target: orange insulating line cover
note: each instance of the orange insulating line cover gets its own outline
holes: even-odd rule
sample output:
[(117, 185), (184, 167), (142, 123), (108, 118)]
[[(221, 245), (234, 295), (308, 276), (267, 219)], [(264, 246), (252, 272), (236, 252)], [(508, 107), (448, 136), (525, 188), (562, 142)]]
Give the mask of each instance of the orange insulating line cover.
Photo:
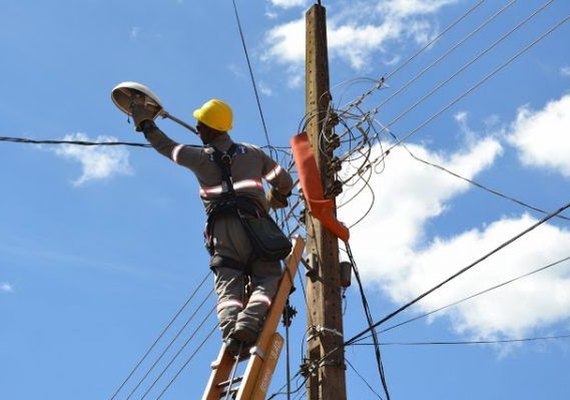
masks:
[(336, 219), (334, 201), (331, 199), (325, 199), (319, 170), (318, 170), (314, 154), (306, 133), (304, 132), (292, 137), (290, 141), (297, 170), (304, 197), (308, 205), (310, 213), (316, 218), (321, 221), (323, 225), (337, 237), (346, 242), (349, 238), (349, 229)]

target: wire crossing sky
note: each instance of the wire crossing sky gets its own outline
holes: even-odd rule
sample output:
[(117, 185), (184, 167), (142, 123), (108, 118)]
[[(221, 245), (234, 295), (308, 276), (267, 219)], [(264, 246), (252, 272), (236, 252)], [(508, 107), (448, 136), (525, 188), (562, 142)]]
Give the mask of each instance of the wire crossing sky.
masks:
[[(270, 149), (284, 167), (290, 167), (289, 139), (314, 117), (335, 123), (334, 136), (323, 141), (323, 148), (339, 145), (330, 161), (343, 187), (338, 199), (339, 217), (351, 230), (350, 252), (357, 261), (371, 317), (376, 321), (402, 306), (553, 212), (568, 201), (570, 105), (569, 3), (559, 0), (429, 0), (367, 0), (326, 2), (332, 105), (327, 115), (305, 115), (304, 83), (304, 13), (315, 1), (291, 0), (190, 2), (185, 0), (123, 2), (111, 5), (95, 0), (41, 4), (25, 1), (3, 3), (0, 47), (3, 57), (0, 144), (2, 182), (0, 240), (0, 397), (11, 399), (49, 398), (66, 399), (178, 399), (200, 397), (221, 340), (209, 312), (214, 306), (202, 236), (204, 216), (193, 174), (156, 155), (112, 103), (109, 91), (121, 81), (139, 81), (154, 90), (169, 111), (192, 124), (192, 111), (211, 97), (231, 103), (235, 117), (232, 138)], [(566, 399), (570, 311), (569, 217), (560, 214), (410, 307), (387, 327), (378, 327), (384, 373), (392, 398), (461, 399)], [(384, 398), (371, 346), (346, 346), (349, 398)], [(301, 365), (306, 340), (304, 291), (301, 282), (290, 300), (299, 312), (290, 329), (291, 366)], [(367, 328), (358, 288), (354, 285), (345, 291), (344, 333), (347, 340)], [(291, 208), (278, 215), (288, 234), (305, 234), (301, 196), (295, 190)], [(159, 119), (157, 124), (175, 140), (199, 146), (198, 138), (170, 121)], [(273, 398), (287, 398), (284, 354), (269, 390)], [(305, 398), (304, 378), (293, 366), (290, 398)], [(182, 307), (196, 287), (200, 289), (189, 308)], [(490, 346), (451, 345), (494, 343)], [(343, 261), (350, 256), (343, 246)]]

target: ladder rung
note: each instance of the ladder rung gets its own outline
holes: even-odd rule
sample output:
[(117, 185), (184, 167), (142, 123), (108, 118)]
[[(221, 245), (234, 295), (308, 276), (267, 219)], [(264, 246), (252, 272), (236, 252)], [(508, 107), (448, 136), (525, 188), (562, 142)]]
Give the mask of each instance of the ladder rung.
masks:
[(239, 376), (234, 378), (233, 381), (228, 379), (228, 380), (219, 383), (215, 386), (218, 388), (226, 387), (226, 386), (241, 382), (243, 380), (243, 376)]

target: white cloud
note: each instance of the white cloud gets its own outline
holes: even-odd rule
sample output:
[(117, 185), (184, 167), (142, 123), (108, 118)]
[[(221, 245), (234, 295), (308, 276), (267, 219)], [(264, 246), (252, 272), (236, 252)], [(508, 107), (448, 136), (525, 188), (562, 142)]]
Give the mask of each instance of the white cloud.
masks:
[[(433, 17), (429, 17), (446, 5), (455, 3), (459, 0), (396, 0), (392, 1), (379, 1), (373, 4), (369, 2), (346, 2), (343, 9), (339, 4), (334, 10), (335, 14), (329, 17), (327, 36), (330, 56), (345, 60), (356, 70), (366, 70), (375, 54), (388, 54), (387, 47), (390, 43), (395, 43), (403, 39), (411, 39), (418, 43), (425, 43), (434, 33)], [(305, 20), (303, 16), (300, 19), (276, 26), (267, 33), (266, 42), (269, 48), (264, 55), (263, 59), (288, 64), (298, 64), (304, 62), (305, 52)], [(394, 59), (398, 54), (389, 54), (389, 59)]]
[[(132, 169), (129, 163), (129, 151), (123, 147), (115, 146), (89, 146), (63, 145), (53, 149), (56, 154), (65, 158), (80, 162), (82, 166), (82, 174), (78, 179), (73, 182), (74, 186), (80, 186), (89, 181), (95, 180), (108, 179), (118, 174), (132, 174)], [(77, 133), (64, 136), (64, 140), (77, 141), (90, 141), (89, 137), (83, 133)], [(105, 142), (110, 142), (117, 141), (117, 138), (106, 136), (98, 136), (94, 141)]]
[[(483, 227), (470, 229), (454, 236), (426, 238), (426, 230), (438, 217), (442, 218), (454, 199), (471, 188), (464, 182), (413, 160), (401, 147), (395, 147), (386, 161), (386, 167), (381, 175), (373, 175), (370, 184), (374, 191), (376, 205), (365, 219), (351, 231), (351, 243), (360, 269), (369, 283), (387, 295), (396, 305), (401, 305), (434, 286), (537, 221), (528, 215), (501, 218)], [(509, 337), (521, 337), (536, 328), (568, 320), (570, 316), (570, 262), (563, 266), (549, 270), (446, 310), (432, 317), (449, 316), (455, 330), (478, 338)], [(567, 251), (570, 247), (570, 231), (545, 224), (505, 249), (491, 257), (427, 297), (415, 306), (417, 312), (426, 312), (464, 298), (477, 292), (567, 256)], [(435, 162), (470, 178), (489, 168), (502, 151), (501, 145), (493, 138), (470, 143), (467, 150), (454, 154), (435, 154), (418, 145), (407, 145), (418, 156)], [(347, 206), (339, 209), (341, 219), (348, 223), (356, 221), (367, 208), (371, 200), (362, 194)], [(460, 121), (466, 116), (459, 114), (456, 118)], [(352, 193), (345, 193), (347, 199)]]
[(308, 4), (308, 0), (270, 0), (270, 3), (274, 6), (282, 8), (303, 7), (304, 7)]
[(10, 283), (6, 282), (0, 282), (0, 292), (8, 293), (12, 293), (14, 291), (13, 287)]
[(136, 27), (131, 27), (130, 31), (130, 35), (131, 39), (135, 40), (138, 39), (139, 36), (142, 28), (134, 26)]
[(264, 82), (259, 82), (259, 89), (261, 93), (267, 97), (269, 97), (273, 96), (273, 92), (270, 86)]
[(565, 176), (570, 178), (570, 95), (566, 95), (558, 100), (549, 102), (542, 110), (535, 111), (526, 106), (519, 109), (516, 120), (511, 127), (511, 133), (508, 137), (508, 141), (518, 150), (520, 161), (525, 165), (545, 168), (557, 171)]
[(561, 68), (560, 67), (560, 72), (562, 76), (566, 77), (570, 77), (570, 66), (566, 66)]

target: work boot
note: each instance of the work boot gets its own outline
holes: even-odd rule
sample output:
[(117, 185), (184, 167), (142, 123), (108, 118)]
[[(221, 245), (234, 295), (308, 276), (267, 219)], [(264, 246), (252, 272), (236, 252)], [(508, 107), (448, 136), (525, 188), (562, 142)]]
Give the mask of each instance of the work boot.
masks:
[(234, 332), (229, 336), (232, 338), (237, 340), (241, 342), (245, 345), (249, 347), (253, 346), (256, 342), (259, 335), (258, 332), (254, 331), (254, 330), (242, 325), (236, 325)]
[(251, 346), (247, 346), (242, 342), (231, 337), (225, 340), (227, 350), (232, 357), (237, 357), (239, 352), (239, 359), (241, 360), (249, 357), (249, 350)]

